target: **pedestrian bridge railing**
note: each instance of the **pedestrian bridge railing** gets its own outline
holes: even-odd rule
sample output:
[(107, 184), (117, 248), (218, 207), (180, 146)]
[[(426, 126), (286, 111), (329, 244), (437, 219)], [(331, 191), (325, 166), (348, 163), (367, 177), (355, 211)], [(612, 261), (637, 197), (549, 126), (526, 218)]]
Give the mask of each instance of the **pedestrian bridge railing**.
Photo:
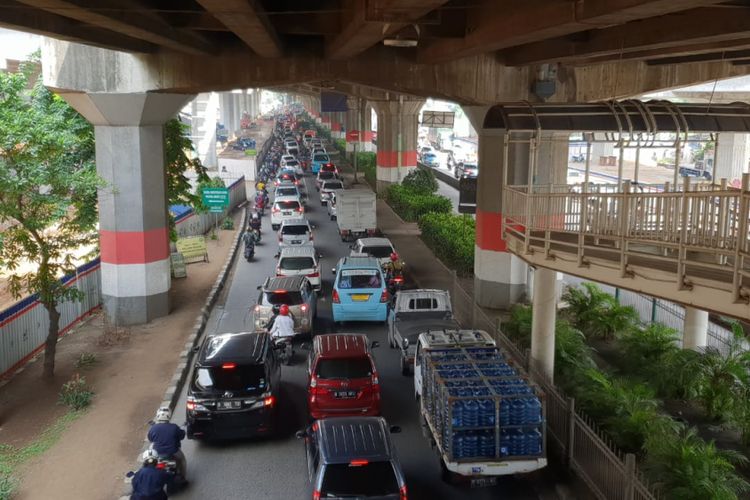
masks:
[(750, 176), (744, 175), (742, 189), (727, 188), (726, 184), (691, 184), (688, 178), (676, 191), (668, 185), (585, 185), (507, 186), (503, 192), (503, 232), (509, 250), (530, 263), (655, 296), (737, 317), (750, 318), (750, 240), (748, 232), (750, 217)]

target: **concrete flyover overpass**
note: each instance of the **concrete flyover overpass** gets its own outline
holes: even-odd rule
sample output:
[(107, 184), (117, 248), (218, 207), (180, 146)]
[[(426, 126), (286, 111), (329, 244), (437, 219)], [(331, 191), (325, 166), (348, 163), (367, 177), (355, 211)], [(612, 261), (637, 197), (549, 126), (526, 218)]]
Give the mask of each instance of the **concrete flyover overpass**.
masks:
[[(320, 89), (338, 90), (352, 96), (351, 109), (373, 106), (378, 114), (378, 179), (381, 184), (395, 182), (416, 165), (417, 115), (425, 97), (449, 99), (464, 105), (480, 135), (480, 161), (489, 166), (501, 147), (497, 131), (482, 127), (488, 108), (496, 103), (526, 100), (571, 103), (616, 99), (748, 73), (750, 7), (741, 2), (722, 0), (541, 0), (527, 3), (514, 0), (245, 0), (109, 0), (93, 3), (82, 0), (0, 0), (0, 26), (46, 35), (42, 59), (45, 84), (57, 91), (96, 126), (97, 166), (105, 180), (117, 187), (116, 194), (100, 198), (103, 287), (106, 313), (120, 324), (145, 322), (168, 313), (169, 267), (161, 137), (163, 123), (198, 92), (254, 87), (281, 89), (297, 94), (307, 108), (339, 134), (345, 129), (369, 130), (358, 112), (318, 114)], [(480, 194), (477, 240), (476, 293), (482, 306), (504, 306), (516, 299), (527, 274), (512, 262), (500, 233), (501, 197)], [(541, 162), (540, 175), (552, 176), (554, 162)], [(488, 182), (500, 175), (494, 166), (480, 173)], [(558, 158), (568, 154), (558, 147), (543, 153)]]

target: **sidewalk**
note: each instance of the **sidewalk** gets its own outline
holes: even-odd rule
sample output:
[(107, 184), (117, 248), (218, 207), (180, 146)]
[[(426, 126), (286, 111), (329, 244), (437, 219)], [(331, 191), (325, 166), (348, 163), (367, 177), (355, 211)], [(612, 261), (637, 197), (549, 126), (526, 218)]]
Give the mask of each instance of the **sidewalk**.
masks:
[[(159, 404), (177, 364), (179, 354), (228, 255), (235, 231), (219, 231), (219, 240), (206, 239), (211, 262), (189, 264), (187, 279), (173, 279), (170, 293), (171, 315), (140, 326), (114, 329), (105, 327), (101, 311), (58, 344), (56, 379), (48, 384), (40, 379), (42, 364), (36, 361), (0, 389), (0, 442), (19, 448), (25, 446), (66, 413), (66, 409), (55, 404), (60, 386), (78, 371), (96, 392), (91, 407), (69, 424), (49, 450), (27, 461), (17, 471), (21, 479), (15, 499), (57, 499), (98, 500), (116, 497), (122, 493), (124, 474), (134, 466), (133, 460), (142, 448), (148, 422)], [(91, 368), (76, 369), (75, 362), (83, 352), (94, 353), (97, 361)], [(233, 213), (236, 231), (240, 226), (242, 208)]]

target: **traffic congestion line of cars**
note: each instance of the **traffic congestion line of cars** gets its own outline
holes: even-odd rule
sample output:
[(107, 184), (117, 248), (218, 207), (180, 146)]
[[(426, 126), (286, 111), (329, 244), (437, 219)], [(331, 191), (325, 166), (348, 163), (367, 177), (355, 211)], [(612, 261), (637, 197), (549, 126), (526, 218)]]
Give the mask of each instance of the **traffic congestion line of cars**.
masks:
[[(390, 347), (399, 350), (403, 376), (415, 376), (415, 394), (422, 402), (420, 420), (439, 457), (445, 479), (465, 478), (479, 487), (507, 469), (522, 472), (544, 467), (543, 410), (540, 406), (538, 420), (533, 413), (537, 407), (526, 403), (538, 394), (517, 369), (511, 367), (514, 385), (523, 396), (525, 420), (517, 427), (508, 427), (503, 399), (490, 383), (505, 373), (497, 367), (504, 357), (487, 334), (463, 331), (453, 317), (448, 292), (439, 290), (401, 290), (403, 266), (390, 240), (376, 236), (375, 194), (368, 190), (347, 188), (314, 130), (298, 130), (296, 123), (299, 109), (292, 108), (276, 116), (275, 139), (271, 164), (274, 191), (270, 219), (279, 247), (275, 269), (257, 289), (257, 299), (249, 306), (253, 331), (208, 335), (199, 347), (187, 394), (187, 436), (195, 440), (226, 439), (274, 434), (277, 428), (282, 379), (279, 346), (269, 332), (280, 314), (292, 317), (294, 334), (310, 344), (307, 366), (307, 408), (310, 424), (296, 434), (304, 443), (312, 500), (327, 498), (368, 498), (408, 500), (408, 487), (389, 434), (400, 431), (381, 418), (381, 382), (373, 350), (380, 346), (362, 333), (317, 333), (315, 327), (319, 299), (324, 295), (321, 256), (315, 246), (315, 226), (305, 218), (305, 174), (315, 174), (320, 198), (343, 241), (352, 241), (350, 255), (339, 259), (332, 272), (330, 296), (334, 325), (350, 320), (382, 323)], [(470, 427), (481, 416), (483, 428)], [(452, 392), (458, 380), (463, 392)], [(540, 442), (534, 441), (540, 428)]]

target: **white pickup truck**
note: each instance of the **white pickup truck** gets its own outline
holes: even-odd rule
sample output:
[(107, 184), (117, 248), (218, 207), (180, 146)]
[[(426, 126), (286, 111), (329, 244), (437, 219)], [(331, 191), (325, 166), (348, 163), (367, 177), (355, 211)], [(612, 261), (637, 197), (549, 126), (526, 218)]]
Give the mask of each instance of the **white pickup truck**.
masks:
[(414, 290), (400, 290), (396, 295), (393, 307), (389, 310), (388, 323), (388, 340), (391, 347), (400, 349), (401, 355), (401, 371), (405, 376), (410, 374), (414, 363), (414, 356), (419, 335), (424, 332), (448, 330), (454, 330), (461, 327), (453, 317), (449, 293), (445, 290), (431, 289), (416, 289)]
[(544, 396), (516, 364), (507, 358), (487, 332), (476, 330), (453, 330), (420, 334), (416, 346), (414, 376), (415, 395), (419, 403), (423, 433), (439, 456), (444, 480), (451, 483), (468, 482), (473, 486), (485, 486), (495, 484), (498, 476), (525, 473), (541, 469), (547, 465), (545, 440), (546, 430)]

